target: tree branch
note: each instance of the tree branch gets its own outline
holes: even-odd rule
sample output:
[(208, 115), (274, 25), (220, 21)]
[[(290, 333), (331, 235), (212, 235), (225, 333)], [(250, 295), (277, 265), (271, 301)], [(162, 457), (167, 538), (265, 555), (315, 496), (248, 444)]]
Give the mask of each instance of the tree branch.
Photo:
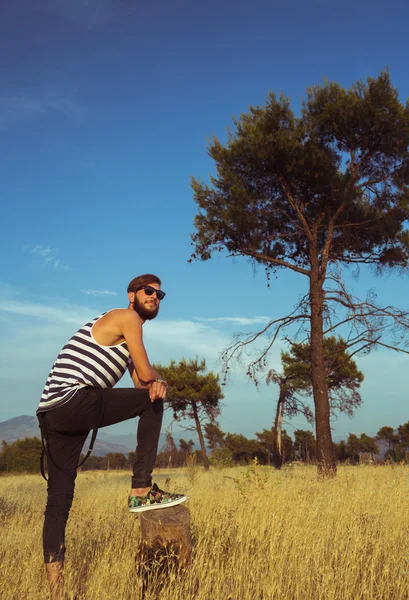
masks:
[(334, 230), (334, 226), (338, 218), (345, 208), (347, 203), (345, 199), (339, 206), (335, 213), (331, 218), (328, 225), (328, 231), (323, 250), (322, 249), (321, 267), (320, 280), (321, 286), (325, 280), (326, 270), (328, 262), (329, 256), (329, 251), (333, 240)]
[(285, 267), (302, 274), (308, 276), (310, 274), (309, 270), (299, 267), (281, 259), (273, 258), (265, 254), (252, 249), (251, 251), (243, 251), (243, 254), (266, 262), (270, 262), (278, 266)]
[(224, 362), (224, 383), (226, 380), (231, 361), (235, 358), (240, 361), (242, 353), (246, 347), (254, 342), (274, 326), (274, 331), (271, 340), (258, 357), (248, 365), (247, 374), (256, 384), (258, 383), (255, 377), (255, 372), (264, 365), (267, 354), (275, 342), (281, 330), (288, 327), (296, 322), (303, 322), (310, 319), (310, 314), (294, 314), (299, 308), (299, 304), (293, 313), (282, 318), (271, 321), (268, 325), (258, 332), (249, 334), (242, 340), (239, 333), (235, 341), (223, 351), (221, 357)]
[(379, 184), (391, 178), (401, 169), (403, 165), (401, 163), (400, 165), (391, 171), (387, 171), (385, 175), (379, 178), (372, 180), (363, 182), (363, 183), (356, 187), (361, 190), (364, 188)]
[(312, 233), (304, 216), (297, 203), (294, 199), (292, 195), (289, 187), (282, 176), (278, 175), (278, 179), (282, 187), (283, 191), (289, 202), (291, 206), (297, 215), (302, 225), (304, 231), (311, 244), (313, 242), (313, 238)]

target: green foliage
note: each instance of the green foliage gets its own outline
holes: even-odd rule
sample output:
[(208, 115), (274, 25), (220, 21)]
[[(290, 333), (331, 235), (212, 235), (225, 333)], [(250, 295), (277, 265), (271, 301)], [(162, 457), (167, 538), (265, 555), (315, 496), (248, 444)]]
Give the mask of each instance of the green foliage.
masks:
[[(271, 455), (274, 436), (272, 430), (265, 429), (261, 432), (256, 432), (256, 439), (249, 439), (242, 434), (223, 433), (218, 427), (219, 439), (222, 444), (215, 447), (212, 451), (209, 457), (211, 464), (215, 466), (231, 466), (232, 464), (245, 465), (250, 464), (255, 458), (261, 464), (269, 464)], [(291, 438), (284, 429), (282, 433), (283, 457), (283, 462), (293, 459), (293, 443)]]
[(347, 90), (335, 83), (328, 82), (309, 88), (300, 118), (293, 115), (288, 98), (270, 93), (264, 107), (250, 107), (250, 111), (234, 121), (236, 131), (224, 146), (214, 137), (208, 150), (216, 165), (217, 175), (211, 179), (211, 187), (192, 179), (192, 187), (199, 212), (195, 219), (196, 233), (192, 236), (195, 247), (194, 258), (209, 259), (213, 251), (222, 249), (280, 267), (309, 269), (311, 265), (311, 248), (306, 231), (306, 225), (312, 232), (314, 223), (319, 228), (318, 249), (320, 255), (324, 252), (329, 228), (335, 226), (328, 257), (330, 261), (367, 262), (379, 265), (406, 265), (408, 257), (408, 236), (403, 228), (408, 216), (409, 151), (409, 105), (403, 106), (387, 72), (382, 72), (377, 79), (369, 78), (366, 83), (359, 82)]
[(380, 452), (375, 438), (371, 437), (364, 433), (362, 433), (359, 437), (355, 434), (350, 433), (346, 442), (342, 439), (340, 443), (335, 445), (337, 460), (340, 462), (344, 462), (348, 461), (353, 464), (357, 464), (361, 462), (362, 458), (362, 455), (368, 455), (372, 457)]
[(260, 494), (264, 490), (270, 475), (269, 471), (265, 470), (260, 464), (256, 456), (249, 467), (237, 477), (233, 478), (236, 488), (241, 496), (246, 500), (247, 500), (255, 494)]
[[(307, 343), (291, 344), (290, 352), (282, 352), (281, 357), (283, 372), (278, 374), (275, 370), (269, 370), (267, 376), (267, 384), (272, 383), (279, 385), (280, 391), (278, 403), (277, 410), (282, 411), (283, 415), (290, 418), (300, 413), (310, 422), (312, 422), (313, 414), (310, 407), (300, 396), (307, 397), (312, 395), (312, 371), (311, 344)], [(333, 336), (324, 338), (323, 343), (325, 373), (332, 413), (338, 411), (343, 412), (352, 418), (354, 410), (361, 405), (361, 397), (358, 390), (364, 378), (362, 373), (358, 369), (356, 363), (347, 351), (348, 344), (344, 339)]]
[(361, 447), (359, 439), (355, 434), (349, 434), (347, 442), (348, 450), (350, 454), (351, 457), (354, 461), (355, 462), (359, 460), (359, 456), (361, 451)]
[(398, 437), (400, 446), (406, 451), (408, 451), (409, 449), (409, 422), (406, 423), (398, 427)]
[(167, 382), (169, 387), (166, 401), (173, 411), (175, 418), (185, 418), (194, 419), (197, 411), (201, 417), (206, 417), (212, 422), (220, 413), (220, 400), (224, 397), (219, 382), (219, 376), (211, 371), (206, 373), (206, 361), (197, 359), (191, 360), (181, 359), (179, 364), (172, 360), (168, 366), (157, 364), (155, 367)]
[(227, 433), (225, 438), (226, 442), (226, 446), (231, 452), (235, 463), (243, 464), (247, 464), (256, 458), (264, 463), (266, 456), (263, 447), (255, 440), (248, 439), (244, 435)]
[[(108, 453), (102, 457), (101, 464), (100, 468), (108, 470), (114, 469), (118, 470), (125, 469), (128, 465), (126, 456), (121, 453), (116, 452), (112, 453)], [(87, 463), (87, 460), (84, 464), (84, 467)]]
[(172, 434), (168, 431), (166, 434), (166, 440), (165, 444), (157, 456), (156, 462), (156, 466), (162, 468), (191, 466), (195, 466), (202, 463), (201, 453), (193, 450), (194, 446), (194, 442), (191, 440), (187, 441), (183, 439), (179, 439), (179, 450), (177, 447)]
[(199, 361), (197, 357), (195, 360), (187, 360), (183, 359), (178, 363), (171, 361), (170, 366), (154, 365), (168, 383), (168, 391), (166, 401), (173, 411), (175, 419), (190, 419), (194, 421), (194, 426), (198, 434), (202, 455), (202, 459), (205, 469), (209, 468), (202, 428), (202, 421), (214, 422), (220, 413), (220, 401), (224, 396), (221, 390), (218, 375), (210, 371), (206, 373), (206, 360)]
[(338, 444), (334, 444), (335, 453), (337, 461), (343, 463), (350, 459), (351, 455), (350, 454), (349, 449), (345, 440), (341, 440)]
[(282, 432), (282, 436), (283, 458), (283, 462), (285, 462), (293, 459), (294, 448), (292, 439), (284, 429)]
[(394, 433), (394, 429), (392, 427), (388, 426), (383, 426), (378, 432), (376, 438), (379, 440), (384, 440), (388, 442), (389, 448), (390, 450), (394, 444), (398, 441), (398, 436)]
[(186, 457), (188, 457), (192, 455), (193, 448), (195, 443), (191, 440), (188, 441), (188, 442), (181, 438), (179, 441), (179, 452)]
[[(330, 390), (353, 386), (359, 386), (364, 377), (357, 367), (356, 362), (352, 359), (347, 351), (348, 345), (346, 341), (341, 338), (332, 336), (324, 338), (324, 348), (327, 385)], [(310, 392), (312, 384), (311, 365), (311, 345), (307, 343), (302, 344), (292, 344), (290, 352), (282, 352), (281, 358), (284, 369), (284, 375), (291, 378), (293, 386), (298, 390), (305, 390)]]
[(32, 438), (25, 438), (9, 444), (3, 440), (0, 455), (0, 471), (11, 472), (39, 472), (41, 451), (42, 448), (40, 439), (36, 437)]
[(361, 451), (373, 455), (373, 454), (377, 454), (379, 451), (378, 447), (374, 438), (371, 437), (364, 433), (362, 433), (360, 437), (360, 439)]
[(262, 432), (256, 432), (257, 441), (263, 449), (266, 454), (271, 453), (273, 448), (274, 442), (274, 433), (272, 429), (263, 429)]
[(204, 435), (210, 449), (213, 451), (217, 448), (222, 448), (225, 444), (225, 434), (219, 427), (216, 423), (210, 422), (205, 424), (204, 429), (205, 433)]
[(225, 447), (218, 447), (213, 450), (209, 456), (209, 461), (212, 466), (219, 468), (225, 468), (234, 466), (233, 454), (232, 451)]
[(248, 366), (247, 373), (257, 384), (257, 374), (265, 368), (269, 349), (282, 331), (295, 325), (311, 340), (313, 388), (319, 461), (319, 469), (331, 476), (335, 471), (331, 442), (329, 385), (337, 382), (326, 379), (323, 346), (325, 336), (340, 326), (349, 327), (349, 347), (354, 346), (354, 352), (368, 352), (392, 332), (398, 348), (403, 338), (402, 331), (409, 329), (409, 313), (390, 307), (379, 307), (372, 292), (363, 302), (353, 297), (344, 286), (340, 265), (372, 265), (378, 273), (390, 268), (407, 268), (409, 259), (409, 103), (400, 103), (398, 91), (391, 84), (389, 73), (385, 71), (377, 77), (358, 82), (347, 90), (335, 83), (327, 82), (309, 89), (299, 117), (294, 114), (286, 97), (269, 94), (263, 107), (254, 107), (234, 121), (235, 129), (224, 145), (215, 137), (210, 143), (209, 154), (215, 163), (216, 175), (211, 178), (210, 185), (192, 178), (192, 186), (199, 213), (195, 216), (194, 250), (191, 259), (207, 260), (216, 251), (247, 258), (265, 267), (267, 275), (282, 268), (290, 269), (308, 278), (309, 291), (289, 315), (272, 320), (263, 331), (233, 342), (224, 354), (227, 373), (229, 361), (265, 332), (270, 338), (269, 343)]
[(311, 431), (307, 430), (302, 430), (298, 429), (294, 431), (295, 442), (294, 440), (294, 450), (297, 458), (308, 463), (316, 459), (316, 441), (314, 435)]
[[(97, 456), (92, 453), (81, 467), (80, 466), (81, 471), (86, 471), (106, 469), (107, 465), (104, 461), (102, 456)], [(81, 454), (79, 462), (82, 462), (85, 456), (84, 454)]]
[(380, 441), (386, 441), (388, 445), (388, 449), (386, 455), (390, 461), (394, 461), (398, 460), (398, 456), (402, 455), (401, 449), (399, 443), (399, 435), (395, 433), (394, 429), (389, 426), (385, 426), (380, 428), (377, 434), (376, 439)]

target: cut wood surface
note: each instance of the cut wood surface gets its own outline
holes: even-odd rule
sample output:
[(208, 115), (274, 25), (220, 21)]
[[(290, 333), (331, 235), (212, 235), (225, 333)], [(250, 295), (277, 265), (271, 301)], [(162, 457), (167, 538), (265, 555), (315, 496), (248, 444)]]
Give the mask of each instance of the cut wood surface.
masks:
[(188, 564), (191, 559), (190, 513), (187, 507), (179, 505), (172, 507), (146, 511), (141, 514), (142, 543), (150, 554), (173, 553), (177, 555), (179, 559), (179, 564)]

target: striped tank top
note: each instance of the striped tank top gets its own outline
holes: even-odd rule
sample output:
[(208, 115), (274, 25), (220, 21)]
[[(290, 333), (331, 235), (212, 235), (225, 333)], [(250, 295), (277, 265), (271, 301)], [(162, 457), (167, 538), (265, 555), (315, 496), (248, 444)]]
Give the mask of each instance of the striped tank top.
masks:
[(43, 393), (36, 414), (58, 407), (71, 399), (78, 390), (88, 386), (101, 389), (113, 387), (122, 377), (131, 361), (129, 352), (126, 342), (113, 346), (103, 346), (97, 343), (92, 334), (93, 325), (106, 313), (103, 313), (82, 327), (68, 342), (62, 349), (55, 362), (47, 379)]

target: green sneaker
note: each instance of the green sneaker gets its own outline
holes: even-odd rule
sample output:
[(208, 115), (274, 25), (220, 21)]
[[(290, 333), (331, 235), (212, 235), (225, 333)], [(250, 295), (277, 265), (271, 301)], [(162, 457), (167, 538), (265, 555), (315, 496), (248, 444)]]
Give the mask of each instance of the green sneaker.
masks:
[(148, 510), (171, 507), (182, 503), (188, 499), (184, 494), (177, 494), (164, 491), (159, 488), (155, 482), (146, 496), (130, 496), (128, 500), (129, 512), (140, 512)]

